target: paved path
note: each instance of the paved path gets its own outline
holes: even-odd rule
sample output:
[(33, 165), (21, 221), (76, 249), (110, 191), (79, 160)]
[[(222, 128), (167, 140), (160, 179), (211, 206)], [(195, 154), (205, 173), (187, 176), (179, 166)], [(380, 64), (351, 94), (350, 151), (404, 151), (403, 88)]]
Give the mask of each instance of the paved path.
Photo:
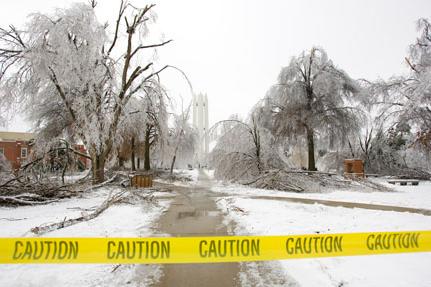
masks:
[[(173, 189), (176, 195), (167, 212), (159, 219), (159, 232), (169, 234), (172, 236), (195, 236), (228, 235), (228, 227), (223, 225), (223, 218), (214, 201), (214, 193), (210, 191), (210, 182), (205, 174), (201, 172), (198, 185), (194, 187), (181, 187), (175, 186)], [(160, 281), (156, 286), (239, 286), (238, 275), (240, 268), (238, 263), (218, 263), (214, 264), (167, 264), (163, 266), (163, 275)]]
[(365, 203), (351, 202), (331, 200), (316, 199), (308, 198), (288, 197), (278, 196), (245, 196), (245, 198), (274, 200), (296, 202), (294, 203), (313, 204), (320, 204), (333, 207), (358, 208), (384, 211), (407, 212), (421, 214), (431, 216), (431, 210), (427, 209), (404, 207), (388, 205), (374, 204)]
[[(321, 199), (317, 199), (302, 197), (277, 196), (269, 195), (252, 195), (230, 194), (222, 194), (218, 193), (216, 194), (212, 193), (212, 194), (207, 195), (212, 198), (233, 197), (240, 198), (259, 199), (272, 200), (287, 201), (296, 203), (311, 204), (319, 204), (332, 207), (359, 208), (372, 210), (385, 211), (406, 212), (420, 214), (428, 216), (431, 216), (431, 210), (429, 209), (418, 208), (397, 206), (393, 205), (379, 204), (366, 203), (345, 201), (331, 200)], [(163, 197), (166, 198), (175, 198), (175, 196), (170, 197)]]

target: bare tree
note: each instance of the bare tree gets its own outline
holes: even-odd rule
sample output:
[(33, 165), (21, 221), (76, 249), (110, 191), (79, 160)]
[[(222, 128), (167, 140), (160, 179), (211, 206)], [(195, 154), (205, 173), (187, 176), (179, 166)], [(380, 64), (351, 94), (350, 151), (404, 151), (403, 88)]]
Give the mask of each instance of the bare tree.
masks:
[[(114, 35), (110, 38), (106, 30), (108, 26), (99, 23), (94, 12), (95, 4), (73, 4), (69, 9), (57, 9), (54, 15), (47, 15), (38, 13), (30, 15), (26, 29), (19, 30), (14, 27), (0, 30), (0, 78), (3, 98), (13, 98), (27, 104), (27, 108), (33, 112), (36, 117), (40, 103), (58, 105), (57, 117), (63, 119), (57, 129), (61, 131), (64, 127), (69, 127), (77, 137), (83, 141), (92, 158), (93, 183), (103, 182), (105, 163), (114, 147), (114, 143), (122, 118), (126, 116), (124, 108), (137, 93), (148, 93), (158, 88), (157, 75), (168, 67), (154, 68), (154, 63), (150, 61), (142, 65), (142, 59), (138, 62), (138, 55), (147, 49), (163, 46), (171, 41), (165, 41), (154, 44), (146, 44), (142, 43), (154, 18), (152, 14), (153, 5), (148, 5), (143, 8), (137, 8), (125, 2), (121, 1), (114, 27)], [(42, 113), (41, 117), (47, 119), (40, 123), (42, 128), (51, 128), (53, 120)], [(122, 32), (127, 38), (125, 45), (120, 45)], [(39, 111), (50, 110), (45, 107)]]
[(355, 112), (355, 107), (349, 104), (349, 100), (356, 94), (360, 92), (359, 86), (343, 71), (337, 68), (328, 58), (324, 50), (320, 48), (312, 48), (309, 53), (303, 52), (299, 57), (293, 57), (289, 65), (282, 69), (278, 78), (278, 83), (271, 88), (265, 100), (265, 111), (272, 115), (272, 121), (268, 124), (276, 137), (295, 137), (302, 134), (306, 137), (308, 150), (308, 170), (312, 171), (316, 170), (315, 159), (315, 145), (316, 137), (320, 134), (327, 134), (334, 140), (343, 140), (348, 131), (357, 127)]

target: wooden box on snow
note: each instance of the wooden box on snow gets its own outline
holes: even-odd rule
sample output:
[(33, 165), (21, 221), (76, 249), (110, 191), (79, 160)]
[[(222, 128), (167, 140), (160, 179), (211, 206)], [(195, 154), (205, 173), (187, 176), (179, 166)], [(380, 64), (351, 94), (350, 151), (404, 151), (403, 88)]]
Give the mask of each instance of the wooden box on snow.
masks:
[(359, 177), (363, 178), (365, 177), (364, 168), (364, 164), (363, 160), (359, 159), (345, 159), (344, 162), (344, 176), (349, 177)]
[(153, 175), (151, 174), (136, 174), (132, 176), (131, 181), (131, 186), (134, 187), (138, 188), (141, 187), (143, 188), (148, 187), (152, 187), (153, 185)]

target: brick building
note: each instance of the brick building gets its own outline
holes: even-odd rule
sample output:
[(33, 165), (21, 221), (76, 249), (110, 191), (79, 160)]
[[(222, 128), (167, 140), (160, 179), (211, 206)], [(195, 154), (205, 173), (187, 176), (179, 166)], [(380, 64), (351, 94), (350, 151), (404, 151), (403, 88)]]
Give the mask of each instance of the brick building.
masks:
[[(79, 158), (78, 167), (80, 169), (87, 169), (91, 167), (91, 161), (88, 159), (84, 157), (80, 156)], [(75, 144), (74, 147), (74, 149), (84, 154), (88, 154), (88, 153), (84, 145), (80, 144)]]
[[(35, 134), (31, 133), (17, 132), (4, 132), (0, 131), (0, 154), (3, 154), (10, 163), (13, 170), (19, 169), (24, 162), (30, 158), (31, 154), (31, 150), (33, 145)], [(76, 163), (78, 169), (82, 170), (87, 169), (91, 166), (91, 162), (86, 158), (79, 155)], [(80, 144), (74, 144), (73, 149), (84, 154), (87, 154), (87, 152), (84, 145)]]
[(3, 154), (8, 161), (10, 162), (13, 169), (19, 169), (22, 163), (26, 161), (29, 158), (34, 137), (34, 133), (16, 132), (0, 132), (0, 154)]

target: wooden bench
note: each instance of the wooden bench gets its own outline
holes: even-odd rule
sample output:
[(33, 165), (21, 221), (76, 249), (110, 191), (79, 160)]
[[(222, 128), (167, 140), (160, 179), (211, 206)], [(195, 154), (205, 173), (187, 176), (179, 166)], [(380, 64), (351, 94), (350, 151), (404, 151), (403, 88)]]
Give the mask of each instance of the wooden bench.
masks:
[(367, 178), (370, 177), (379, 177), (379, 174), (365, 174), (365, 175)]
[(419, 180), (400, 179), (397, 179), (393, 180), (388, 180), (389, 185), (390, 184), (392, 184), (394, 185), (398, 183), (399, 184), (403, 186), (405, 186), (409, 184), (410, 182), (410, 185), (419, 185)]
[(312, 175), (312, 174), (323, 175), (334, 176), (338, 174), (334, 172), (327, 172), (317, 171), (299, 170), (284, 170), (285, 174), (286, 173), (303, 174)]

